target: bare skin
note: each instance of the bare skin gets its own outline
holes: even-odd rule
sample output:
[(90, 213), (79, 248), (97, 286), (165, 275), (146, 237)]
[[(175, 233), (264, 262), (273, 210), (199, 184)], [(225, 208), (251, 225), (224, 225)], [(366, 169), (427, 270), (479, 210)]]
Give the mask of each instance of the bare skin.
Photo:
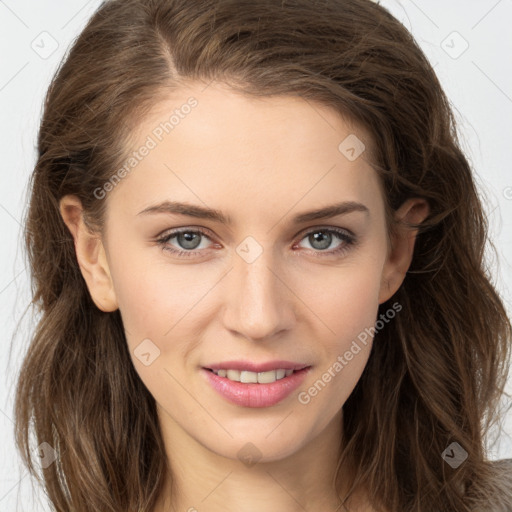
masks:
[[(108, 195), (105, 238), (88, 232), (83, 222), (80, 201), (72, 195), (61, 199), (61, 214), (74, 237), (78, 262), (96, 307), (107, 312), (120, 309), (135, 370), (157, 402), (160, 423), (175, 488), (167, 484), (153, 512), (188, 511), (292, 512), (307, 510), (370, 512), (362, 493), (343, 507), (332, 484), (342, 432), (342, 407), (359, 380), (371, 352), (372, 339), (306, 404), (298, 401), (298, 391), (307, 392), (352, 344), (359, 334), (376, 323), (378, 307), (399, 289), (412, 260), (416, 231), (402, 229), (388, 246), (382, 193), (377, 175), (368, 162), (372, 140), (361, 130), (346, 123), (333, 109), (295, 97), (254, 98), (234, 92), (225, 85), (194, 83), (171, 94), (138, 127), (128, 151), (136, 151), (151, 137), (158, 143)], [(272, 360), (291, 360), (312, 366), (301, 388), (271, 407), (245, 407), (228, 402), (204, 379), (204, 367), (216, 362), (241, 359), (260, 363)], [(139, 214), (142, 210), (167, 200), (217, 209), (233, 220), (229, 226), (212, 219), (165, 213)], [(355, 210), (331, 217), (294, 223), (293, 216), (345, 201), (359, 202), (367, 211)], [(193, 95), (198, 104), (168, 133), (156, 140), (155, 128)], [(396, 213), (397, 218), (419, 223), (429, 214), (426, 201), (410, 198)], [(161, 245), (155, 240), (178, 228), (203, 229), (206, 235), (196, 234), (197, 245), (191, 250), (178, 235)], [(338, 147), (351, 133), (366, 144), (366, 151), (351, 161)], [(147, 366), (136, 355), (136, 348), (148, 338), (160, 354)], [(240, 449), (249, 450), (256, 464), (243, 463)], [(354, 235), (354, 245), (334, 233), (330, 228)], [(244, 258), (239, 248), (244, 246), (255, 259)], [(192, 252), (192, 256), (179, 256), (171, 249)], [(324, 242), (311, 234), (319, 231), (325, 234)]]

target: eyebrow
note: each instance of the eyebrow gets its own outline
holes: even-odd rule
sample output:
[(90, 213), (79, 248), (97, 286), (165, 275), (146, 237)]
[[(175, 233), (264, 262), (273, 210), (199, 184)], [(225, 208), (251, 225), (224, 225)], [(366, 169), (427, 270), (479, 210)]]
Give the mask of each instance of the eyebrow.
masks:
[[(207, 219), (215, 221), (225, 225), (232, 225), (232, 219), (218, 210), (214, 209), (186, 203), (171, 201), (165, 201), (157, 205), (149, 206), (136, 215), (161, 214), (178, 214), (203, 219)], [(361, 203), (350, 201), (345, 201), (340, 203), (301, 213), (292, 218), (293, 224), (300, 224), (310, 221), (329, 218), (354, 212), (363, 212), (368, 216), (370, 212), (367, 206)]]

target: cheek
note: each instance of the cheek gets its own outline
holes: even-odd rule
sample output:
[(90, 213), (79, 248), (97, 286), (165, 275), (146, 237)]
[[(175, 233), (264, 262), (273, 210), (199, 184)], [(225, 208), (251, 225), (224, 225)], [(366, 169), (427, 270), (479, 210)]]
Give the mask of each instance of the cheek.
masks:
[(320, 428), (341, 408), (350, 395), (359, 380), (368, 360), (372, 345), (372, 329), (377, 319), (379, 305), (378, 301), (383, 261), (371, 254), (382, 255), (375, 246), (375, 252), (360, 252), (357, 258), (347, 259), (347, 264), (333, 269), (329, 274), (325, 272), (308, 278), (301, 291), (303, 297), (307, 297), (307, 303), (320, 319), (321, 329), (316, 332), (318, 342), (316, 350), (323, 355), (314, 375), (298, 397), (300, 403), (306, 405), (306, 410), (318, 409), (323, 411)]
[(381, 278), (382, 262), (362, 255), (359, 259), (352, 259), (345, 265), (334, 267), (327, 272), (324, 268), (321, 273), (310, 274), (307, 278), (302, 278), (298, 294), (325, 325), (332, 334), (336, 344), (358, 335), (364, 328), (374, 325), (378, 310), (378, 303)]
[[(322, 328), (319, 332), (317, 350), (322, 353), (322, 358), (314, 374), (304, 387), (299, 390), (298, 401), (304, 408), (300, 411), (306, 416), (316, 417), (315, 428), (319, 431), (324, 428), (345, 403), (362, 375), (371, 351), (372, 341), (371, 331), (377, 319), (380, 282), (379, 262), (369, 261), (365, 264), (361, 260), (358, 265), (336, 269), (336, 279), (324, 279), (325, 285), (320, 288), (309, 289), (308, 302), (321, 320)], [(316, 415), (311, 411), (317, 411)]]
[(171, 280), (159, 263), (155, 264), (154, 258), (147, 258), (148, 253), (157, 252), (156, 248), (141, 247), (134, 244), (127, 243), (121, 244), (120, 237), (117, 241), (113, 238), (111, 243), (110, 258), (112, 262), (110, 270), (114, 287), (131, 356), (135, 348), (145, 339), (155, 340), (159, 348), (162, 336), (171, 326), (173, 312), (177, 301), (176, 294), (172, 293)]
[(111, 262), (112, 260), (111, 273), (115, 291), (125, 328), (130, 334), (147, 337), (151, 335), (160, 338), (186, 313), (187, 307), (196, 294), (193, 289), (200, 288), (199, 284), (200, 274), (185, 265), (174, 265), (167, 260), (161, 248), (154, 246), (145, 246), (141, 243), (127, 243), (121, 244), (121, 238), (131, 238), (128, 236), (112, 239)]

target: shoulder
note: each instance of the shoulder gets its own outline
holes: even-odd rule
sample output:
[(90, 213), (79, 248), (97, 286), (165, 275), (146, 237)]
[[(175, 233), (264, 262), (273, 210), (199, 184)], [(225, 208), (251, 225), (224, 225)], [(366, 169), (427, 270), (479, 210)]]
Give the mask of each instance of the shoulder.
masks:
[(512, 512), (512, 459), (502, 459), (495, 461), (490, 461), (492, 472), (492, 477), (487, 481), (486, 495), (481, 504), (475, 510), (475, 512)]

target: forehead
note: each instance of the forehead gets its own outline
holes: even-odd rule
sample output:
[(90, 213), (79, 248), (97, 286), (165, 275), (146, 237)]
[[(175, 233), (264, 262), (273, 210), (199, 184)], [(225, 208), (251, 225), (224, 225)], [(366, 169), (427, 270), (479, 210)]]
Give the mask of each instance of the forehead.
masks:
[(126, 175), (111, 193), (110, 201), (121, 195), (126, 206), (141, 209), (156, 201), (176, 198), (217, 207), (220, 199), (223, 212), (229, 205), (241, 209), (245, 206), (248, 214), (257, 215), (275, 208), (289, 210), (295, 202), (315, 206), (347, 200), (375, 200), (374, 194), (379, 188), (377, 177), (369, 162), (372, 142), (367, 132), (327, 106), (295, 96), (254, 97), (237, 92), (226, 85), (214, 82), (208, 86), (197, 82), (171, 92), (168, 96), (154, 105), (150, 113), (138, 124), (127, 147)]

